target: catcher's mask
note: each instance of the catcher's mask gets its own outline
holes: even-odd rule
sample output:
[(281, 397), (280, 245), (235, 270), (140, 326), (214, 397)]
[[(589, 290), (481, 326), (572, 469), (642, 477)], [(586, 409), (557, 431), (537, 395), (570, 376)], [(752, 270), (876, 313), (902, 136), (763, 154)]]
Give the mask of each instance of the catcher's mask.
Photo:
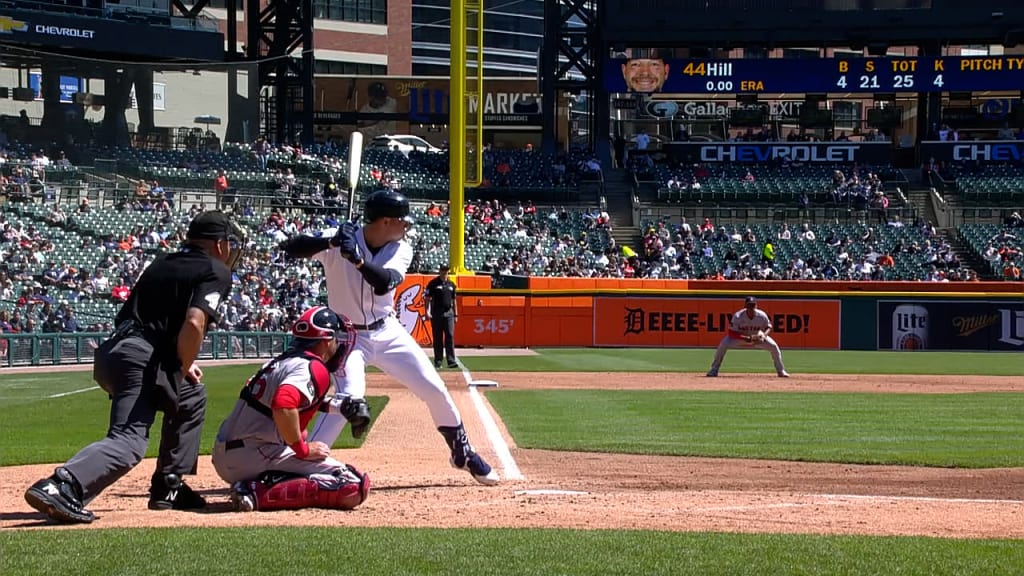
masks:
[(356, 330), (347, 318), (326, 307), (319, 306), (308, 309), (295, 323), (292, 329), (293, 341), (292, 346), (299, 350), (304, 350), (313, 346), (319, 341), (333, 339), (338, 343), (336, 352), (324, 363), (330, 372), (335, 372), (343, 366), (355, 343)]

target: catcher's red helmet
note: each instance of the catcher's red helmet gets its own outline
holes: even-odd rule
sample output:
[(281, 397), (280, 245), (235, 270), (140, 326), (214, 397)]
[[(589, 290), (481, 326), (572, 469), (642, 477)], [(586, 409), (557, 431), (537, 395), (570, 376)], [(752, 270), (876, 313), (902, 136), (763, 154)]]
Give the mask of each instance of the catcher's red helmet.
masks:
[(343, 366), (347, 357), (355, 343), (356, 330), (350, 321), (345, 317), (324, 306), (316, 306), (303, 313), (293, 326), (292, 333), (294, 340), (293, 345), (298, 349), (306, 349), (317, 341), (333, 339), (337, 340), (339, 344), (337, 351), (326, 363), (329, 370), (333, 372)]
[(319, 340), (336, 338), (338, 330), (344, 330), (347, 320), (340, 316), (332, 310), (323, 306), (315, 306), (303, 313), (293, 326), (292, 331), (292, 337), (309, 340)]

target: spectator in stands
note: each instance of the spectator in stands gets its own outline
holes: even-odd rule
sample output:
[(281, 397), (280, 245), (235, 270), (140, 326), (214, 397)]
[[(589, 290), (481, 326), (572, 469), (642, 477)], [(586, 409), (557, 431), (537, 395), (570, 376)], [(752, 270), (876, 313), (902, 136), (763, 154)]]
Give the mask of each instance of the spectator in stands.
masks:
[(801, 231), (798, 237), (799, 241), (807, 241), (812, 242), (816, 240), (816, 236), (813, 230), (810, 229), (809, 224), (805, 223), (801, 227)]
[(650, 137), (647, 133), (645, 128), (640, 128), (637, 134), (632, 139), (638, 151), (646, 151), (649, 146), (651, 141)]
[(761, 256), (761, 264), (770, 268), (774, 266), (775, 258), (775, 246), (769, 238), (765, 243), (762, 249)]
[(939, 178), (940, 166), (934, 157), (930, 157), (929, 160), (922, 165), (922, 179), (927, 186), (932, 187), (936, 187)]
[(1003, 269), (1003, 276), (1004, 280), (1013, 281), (1020, 281), (1022, 277), (1020, 267), (1016, 261), (1008, 261)]
[(214, 182), (214, 190), (218, 208), (225, 210), (230, 208), (234, 203), (235, 190), (230, 185), (225, 170), (219, 170)]
[(620, 169), (625, 167), (626, 149), (626, 141), (620, 132), (616, 134), (613, 144), (615, 167)]
[(1010, 216), (1005, 219), (1005, 225), (1009, 228), (1019, 228), (1024, 227), (1024, 222), (1019, 211), (1013, 211)]

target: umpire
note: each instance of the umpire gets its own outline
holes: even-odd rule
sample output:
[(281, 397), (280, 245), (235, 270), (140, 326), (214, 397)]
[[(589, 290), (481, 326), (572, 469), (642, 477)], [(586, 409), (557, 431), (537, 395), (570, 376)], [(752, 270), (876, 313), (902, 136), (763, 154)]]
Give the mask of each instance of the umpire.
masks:
[(457, 319), (456, 286), (449, 278), (449, 265), (442, 265), (439, 270), (439, 274), (427, 284), (424, 297), (427, 310), (427, 317), (431, 320), (435, 367), (440, 368), (444, 355), (447, 355), (447, 367), (452, 368), (458, 368), (455, 356), (453, 337), (455, 323)]
[(228, 297), (232, 285), (231, 268), (237, 262), (245, 237), (223, 212), (209, 210), (194, 217), (180, 251), (157, 259), (145, 270), (117, 315), (115, 333), (95, 351), (93, 378), (112, 400), (107, 437), (85, 447), (50, 476), (35, 483), (24, 494), (28, 504), (59, 522), (91, 523), (96, 517), (84, 506), (137, 465), (147, 449), (150, 428), (154, 423), (157, 411), (164, 412), (158, 458), (150, 489), (149, 508), (155, 510), (204, 508), (206, 501), (181, 480), (184, 474), (195, 474), (207, 395), (201, 382), (202, 372), (195, 363), (209, 323), (216, 320), (217, 306)]

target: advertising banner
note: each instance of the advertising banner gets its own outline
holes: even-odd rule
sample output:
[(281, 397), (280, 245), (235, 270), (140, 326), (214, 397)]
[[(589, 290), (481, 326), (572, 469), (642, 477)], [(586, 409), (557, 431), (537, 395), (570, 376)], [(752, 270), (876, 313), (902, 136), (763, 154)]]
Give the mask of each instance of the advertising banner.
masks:
[(216, 28), (183, 28), (171, 27), (169, 17), (164, 25), (157, 25), (144, 19), (132, 21), (108, 17), (99, 11), (85, 12), (96, 17), (37, 10), (23, 10), (4, 7), (0, 13), (0, 36), (5, 44), (81, 49), (93, 52), (128, 54), (160, 58), (191, 59), (210, 61), (222, 61), (224, 57), (224, 35)]
[(973, 161), (982, 163), (991, 162), (1020, 162), (1024, 157), (1024, 141), (982, 141), (944, 142), (930, 141), (920, 143), (920, 157), (926, 161), (931, 158), (941, 162), (956, 162)]
[[(450, 79), (437, 77), (362, 76), (356, 77), (323, 76), (315, 78), (318, 109), (313, 116), (318, 124), (357, 125), (367, 138), (387, 134), (407, 134), (410, 124), (446, 124), (449, 111)], [(469, 113), (482, 112), (484, 125), (491, 127), (539, 127), (541, 123), (541, 98), (534, 80), (485, 78), (482, 98), (469, 100)]]
[(970, 301), (878, 301), (878, 349), (903, 351), (938, 350), (1024, 351), (1024, 302)]
[(717, 163), (721, 162), (738, 163), (768, 163), (788, 161), (792, 162), (809, 163), (845, 164), (854, 163), (876, 165), (888, 164), (892, 162), (892, 144), (884, 142), (781, 143), (735, 142), (704, 143), (673, 142), (663, 145), (663, 151), (678, 161), (688, 163)]
[[(74, 103), (74, 93), (84, 92), (84, 80), (78, 77), (61, 75), (59, 78), (60, 100), (61, 103)], [(36, 101), (43, 101), (41, 78), (41, 74), (37, 72), (31, 72), (29, 75), (29, 86), (34, 92)]]
[[(732, 315), (743, 307), (742, 299), (713, 299), (650, 297), (595, 297), (594, 302), (594, 346), (678, 347), (716, 347), (725, 335)], [(772, 336), (782, 348), (840, 349), (840, 302), (836, 300), (759, 300), (759, 306), (772, 320)]]

